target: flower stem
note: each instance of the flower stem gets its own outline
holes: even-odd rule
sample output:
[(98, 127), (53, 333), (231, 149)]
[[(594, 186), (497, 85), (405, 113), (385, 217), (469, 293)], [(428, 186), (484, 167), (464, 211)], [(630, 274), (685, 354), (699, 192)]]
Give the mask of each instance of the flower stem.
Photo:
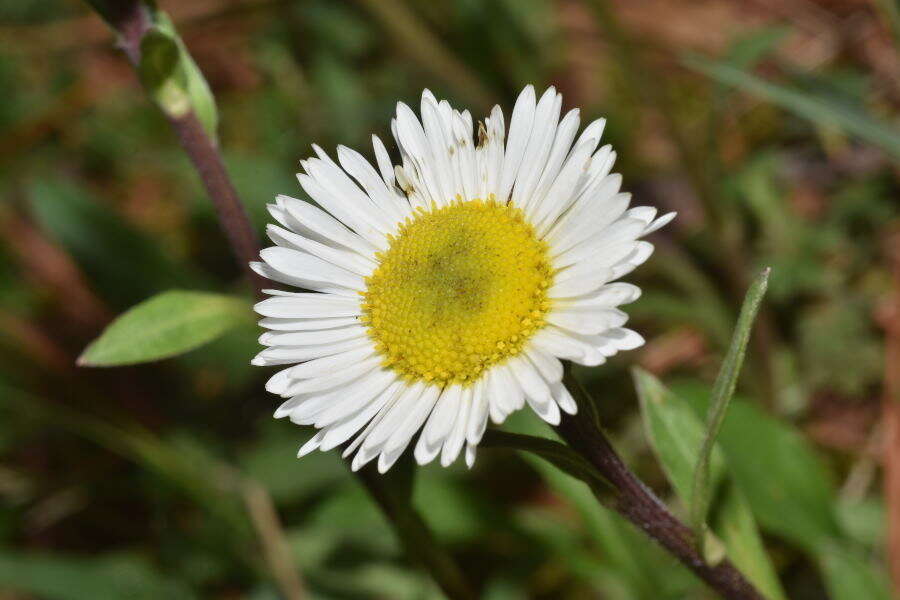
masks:
[[(190, 159), (214, 205), (220, 226), (225, 234), (235, 257), (259, 296), (264, 280), (248, 267), (250, 262), (258, 259), (260, 247), (258, 239), (227, 172), (219, 149), (206, 132), (192, 109), (181, 116), (165, 115)], [(141, 41), (152, 25), (149, 8), (139, 0), (128, 2), (107, 2), (103, 0), (91, 0), (95, 7), (119, 35), (119, 45), (135, 68), (141, 63)]]
[[(218, 147), (208, 135), (192, 110), (184, 115), (177, 117), (166, 115), (182, 146), (188, 155), (213, 203), (221, 226), (236, 259), (253, 284), (256, 291), (260, 295), (264, 280), (249, 269), (249, 262), (258, 259), (259, 243), (225, 167)], [(435, 541), (431, 532), (406, 495), (394, 489), (383, 479), (368, 468), (356, 473), (359, 480), (390, 520), (410, 557), (423, 563), (447, 597), (453, 600), (468, 600), (474, 597), (453, 560)], [(119, 35), (120, 46), (136, 68), (140, 63), (142, 38), (152, 25), (149, 10), (142, 0), (89, 0), (89, 2)]]
[(578, 403), (579, 413), (574, 416), (564, 415), (561, 422), (556, 428), (558, 433), (571, 447), (585, 458), (615, 489), (614, 499), (608, 504), (615, 510), (652, 538), (721, 595), (725, 598), (736, 600), (763, 600), (762, 596), (727, 559), (714, 566), (709, 564), (698, 554), (691, 529), (676, 518), (653, 492), (630, 471), (616, 452), (600, 427), (592, 412), (593, 402), (568, 367), (563, 382)]

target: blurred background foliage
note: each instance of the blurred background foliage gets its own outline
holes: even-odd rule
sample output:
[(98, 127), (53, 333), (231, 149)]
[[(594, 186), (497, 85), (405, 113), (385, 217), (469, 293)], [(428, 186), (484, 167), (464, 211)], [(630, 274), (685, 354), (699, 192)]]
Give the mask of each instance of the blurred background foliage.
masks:
[[(387, 139), (396, 100), (415, 104), (424, 86), (482, 115), (496, 101), (507, 109), (523, 84), (557, 85), (569, 107), (581, 106), (583, 122), (603, 115), (627, 186), (639, 203), (679, 211), (679, 219), (654, 238), (658, 252), (635, 276), (646, 292), (630, 311), (649, 344), (606, 366), (577, 373), (599, 399), (598, 411), (628, 461), (656, 491), (680, 507), (648, 442), (627, 368), (636, 361), (699, 411), (723, 354), (747, 284), (763, 266), (772, 266), (769, 291), (721, 444), (735, 478), (764, 534), (766, 546), (788, 598), (849, 600), (887, 597), (879, 446), (886, 302), (892, 282), (886, 246), (900, 226), (897, 108), (900, 101), (900, 17), (893, 0), (650, 0), (634, 3), (623, 0), (200, 0), (188, 3), (163, 2), (217, 97), (225, 159), (253, 222), (261, 231), (268, 217), (264, 206), (278, 193), (301, 195), (292, 174), (313, 143), (369, 149), (371, 132)], [(384, 519), (334, 453), (293, 457), (310, 432), (270, 418), (276, 401), (262, 390), (265, 371), (248, 366), (259, 334), (252, 321), (189, 355), (135, 368), (76, 369), (75, 358), (115, 315), (156, 293), (171, 289), (248, 293), (194, 172), (101, 21), (75, 0), (0, 1), (0, 597), (72, 600), (107, 598), (278, 598), (285, 567), (299, 570), (298, 584), (313, 598), (435, 598), (438, 590), (404, 555)], [(594, 500), (585, 486), (536, 459), (484, 448), (474, 469), (429, 467), (417, 470), (415, 504), (485, 598), (709, 598), (693, 576)], [(549, 431), (523, 412), (508, 428), (547, 436)]]

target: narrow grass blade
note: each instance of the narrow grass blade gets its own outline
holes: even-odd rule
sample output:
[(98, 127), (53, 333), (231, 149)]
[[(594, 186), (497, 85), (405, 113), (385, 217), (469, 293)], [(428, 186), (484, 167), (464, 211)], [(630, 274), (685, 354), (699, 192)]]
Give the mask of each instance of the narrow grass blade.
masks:
[(900, 131), (889, 123), (881, 121), (867, 113), (862, 109), (838, 103), (789, 86), (773, 83), (748, 72), (730, 65), (694, 56), (689, 56), (682, 60), (686, 66), (715, 80), (738, 88), (764, 99), (792, 112), (798, 116), (821, 125), (832, 127), (838, 126), (862, 140), (880, 148), (896, 158), (900, 158)]
[(715, 444), (734, 392), (755, 318), (766, 290), (770, 269), (766, 268), (751, 285), (745, 297), (729, 349), (713, 386), (711, 403), (707, 415), (706, 431), (693, 474), (690, 509), (692, 526), (697, 534), (698, 543), (703, 544), (706, 518), (711, 497), (710, 474), (710, 460)]

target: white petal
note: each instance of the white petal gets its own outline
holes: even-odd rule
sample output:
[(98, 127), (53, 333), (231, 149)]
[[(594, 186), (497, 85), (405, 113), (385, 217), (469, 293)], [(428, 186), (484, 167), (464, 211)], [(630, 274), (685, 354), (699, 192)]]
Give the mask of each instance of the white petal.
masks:
[(330, 374), (298, 381), (292, 385), (289, 389), (293, 395), (297, 394), (326, 391), (343, 385), (351, 381), (364, 374), (371, 372), (380, 364), (381, 360), (380, 356), (374, 356), (367, 359), (360, 361), (341, 370)]
[(559, 216), (572, 205), (575, 199), (576, 188), (579, 183), (586, 175), (590, 162), (590, 156), (596, 146), (596, 140), (588, 140), (575, 148), (563, 167), (560, 173), (547, 193), (547, 198), (539, 210), (535, 212), (533, 220), (536, 224), (538, 235), (542, 237), (556, 221)]
[(590, 294), (573, 298), (563, 303), (559, 303), (558, 306), (575, 307), (602, 307), (611, 308), (633, 302), (639, 298), (641, 294), (641, 289), (637, 286), (629, 283), (621, 282), (616, 282), (607, 284)]
[(365, 291), (365, 282), (361, 276), (307, 253), (282, 247), (271, 247), (262, 250), (259, 255), (266, 263), (275, 269), (290, 276), (340, 285), (352, 290)]
[(644, 232), (644, 236), (654, 232), (667, 224), (675, 218), (677, 214), (676, 212), (670, 212), (658, 218), (654, 221), (648, 225)]
[(476, 446), (472, 444), (466, 444), (465, 460), (467, 466), (470, 470), (474, 465), (476, 457)]
[(390, 436), (400, 426), (419, 400), (425, 391), (426, 387), (431, 387), (420, 381), (417, 381), (405, 389), (389, 411), (372, 431), (368, 434), (359, 451), (373, 457), (379, 452)]
[(563, 367), (561, 362), (555, 357), (534, 346), (533, 344), (529, 344), (524, 351), (525, 355), (538, 370), (543, 378), (549, 382), (556, 382), (561, 380), (563, 376)]
[(582, 305), (559, 308), (552, 311), (545, 317), (547, 321), (559, 327), (583, 334), (598, 334), (614, 327), (619, 327), (627, 322), (628, 318), (627, 314), (617, 309)]
[(635, 331), (625, 328), (618, 328), (605, 331), (603, 336), (613, 341), (620, 350), (631, 350), (642, 346), (645, 342), (643, 337)]
[(552, 399), (549, 386), (536, 369), (530, 362), (520, 356), (511, 357), (507, 362), (517, 381), (523, 388), (527, 402), (540, 417), (552, 425), (558, 424), (560, 417), (558, 407)]
[(531, 133), (533, 126), (536, 104), (534, 87), (530, 85), (525, 87), (518, 97), (512, 113), (506, 147), (503, 159), (503, 166), (497, 190), (497, 202), (505, 203), (516, 179)]
[(371, 244), (323, 210), (307, 202), (284, 195), (279, 195), (276, 200), (283, 204), (285, 211), (294, 221), (291, 225), (291, 229), (308, 238), (327, 244), (337, 244), (354, 251), (363, 256), (372, 256), (378, 247)]
[(447, 467), (455, 461), (459, 453), (466, 438), (466, 432), (468, 424), (468, 416), (471, 406), (472, 390), (471, 386), (464, 389), (460, 402), (460, 408), (455, 420), (450, 434), (444, 444), (441, 454), (441, 462), (442, 466)]
[(326, 357), (310, 360), (301, 364), (292, 367), (290, 375), (292, 379), (302, 379), (320, 376), (348, 367), (370, 357), (375, 353), (375, 349), (370, 345)]
[(259, 314), (266, 317), (287, 318), (327, 318), (357, 316), (361, 314), (360, 304), (358, 298), (347, 298), (329, 294), (309, 293), (302, 293), (287, 297), (274, 297), (261, 301), (254, 306), (254, 310)]
[(271, 240), (281, 246), (296, 249), (315, 256), (327, 262), (364, 277), (369, 276), (376, 266), (375, 262), (355, 252), (349, 250), (338, 248), (315, 241), (270, 224), (267, 228), (267, 232)]
[(486, 379), (483, 377), (473, 384), (472, 401), (472, 407), (470, 411), (466, 433), (466, 439), (471, 446), (479, 443), (486, 428), (488, 416), (488, 405)]
[(320, 445), (322, 451), (328, 451), (345, 442), (356, 433), (368, 422), (372, 419), (374, 415), (384, 407), (387, 402), (391, 400), (396, 393), (398, 387), (404, 384), (400, 381), (395, 381), (388, 388), (377, 395), (360, 409), (328, 427)]
[(357, 317), (316, 318), (304, 319), (297, 319), (266, 317), (257, 322), (259, 326), (268, 329), (278, 331), (306, 331), (326, 329), (331, 329), (360, 323)]
[(371, 341), (364, 337), (330, 343), (304, 346), (271, 347), (264, 350), (251, 360), (251, 364), (262, 366), (296, 363), (313, 359), (332, 355), (363, 347), (371, 347)]
[(298, 346), (322, 344), (357, 338), (367, 335), (367, 328), (359, 324), (355, 324), (350, 326), (332, 329), (290, 332), (265, 332), (260, 336), (259, 343), (268, 346)]
[(431, 415), (427, 424), (423, 430), (422, 436), (428, 444), (432, 445), (444, 439), (452, 429), (455, 418), (458, 412), (463, 390), (461, 385), (456, 384), (445, 387), (437, 404)]
[(325, 432), (320, 431), (315, 434), (311, 439), (301, 446), (297, 454), (297, 458), (301, 458), (306, 455), (310, 453), (318, 448), (324, 436)]
[[(313, 290), (318, 292), (351, 298), (358, 298), (358, 291), (342, 286), (326, 282), (302, 278), (289, 275), (278, 270), (263, 262), (251, 262), (249, 266), (255, 272), (261, 276), (270, 280), (307, 290)], [(276, 290), (265, 290), (267, 293), (272, 294)], [(273, 295), (287, 295), (281, 292)]]
[(550, 87), (544, 93), (538, 102), (535, 110), (534, 121), (530, 136), (514, 186), (511, 201), (524, 210), (527, 210), (552, 147), (556, 129), (559, 119), (561, 100), (554, 87)]
[(318, 428), (328, 427), (357, 413), (369, 403), (382, 395), (390, 386), (398, 381), (397, 375), (393, 370), (383, 368), (367, 373), (364, 377), (354, 381), (352, 385), (345, 387), (344, 392), (322, 411), (317, 413), (313, 424)]
[(434, 385), (428, 385), (400, 425), (389, 437), (382, 452), (389, 453), (408, 444), (413, 435), (419, 430), (432, 410), (440, 395), (441, 389)]
[(578, 409), (577, 404), (566, 387), (562, 382), (551, 384), (551, 389), (554, 399), (561, 409), (568, 414), (572, 415), (576, 414)]
[(526, 213), (530, 216), (534, 214), (548, 198), (547, 193), (557, 178), (564, 161), (572, 147), (572, 143), (580, 123), (580, 109), (571, 109), (560, 123), (556, 131), (553, 146), (547, 159), (537, 186), (533, 194), (533, 199), (529, 204), (529, 211)]

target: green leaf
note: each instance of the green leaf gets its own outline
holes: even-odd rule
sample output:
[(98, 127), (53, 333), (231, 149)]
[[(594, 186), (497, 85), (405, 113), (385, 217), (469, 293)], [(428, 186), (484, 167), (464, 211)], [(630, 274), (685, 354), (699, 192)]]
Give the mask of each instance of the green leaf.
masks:
[(766, 268), (751, 285), (745, 297), (729, 349), (714, 383), (712, 391), (712, 399), (707, 416), (706, 430), (693, 473), (690, 509), (692, 527), (696, 533), (701, 549), (703, 544), (706, 518), (712, 494), (710, 483), (710, 459), (735, 389), (754, 321), (766, 289), (770, 269)]
[(790, 28), (781, 26), (774, 26), (770, 27), (764, 27), (752, 32), (745, 36), (741, 37), (732, 43), (727, 53), (726, 59), (732, 66), (745, 69), (755, 64), (776, 50), (778, 46), (791, 32)]
[[(636, 367), (633, 374), (641, 406), (641, 413), (650, 443), (659, 459), (667, 477), (686, 506), (691, 505), (693, 471), (704, 437), (703, 426), (692, 408), (673, 394), (653, 375)], [(715, 446), (710, 457), (710, 475), (711, 486), (714, 490), (726, 472), (722, 452)]]
[(81, 188), (64, 179), (47, 179), (33, 183), (28, 189), (32, 216), (45, 232), (72, 256), (104, 298), (118, 308), (133, 304), (161, 289), (185, 287), (206, 287), (209, 283), (208, 277), (175, 260), (163, 250), (157, 242), (119, 217), (114, 210), (99, 204)]
[(526, 460), (536, 469), (551, 488), (568, 500), (579, 514), (590, 537), (602, 554), (604, 562), (611, 574), (631, 590), (634, 597), (649, 600), (663, 597), (674, 598), (687, 597), (689, 589), (699, 585), (695, 577), (679, 563), (670, 559), (664, 552), (614, 511), (600, 504), (589, 486), (534, 454), (524, 452)]
[(134, 307), (119, 317), (105, 329), (101, 336), (89, 345), (77, 361), (81, 366), (114, 366), (147, 362), (180, 354), (198, 347), (217, 337), (230, 328), (250, 318), (251, 313), (247, 302), (239, 298), (211, 293), (175, 290), (162, 293)]
[(864, 141), (880, 148), (896, 158), (900, 158), (900, 132), (891, 124), (872, 117), (861, 108), (836, 102), (830, 99), (813, 95), (786, 85), (777, 84), (725, 63), (716, 62), (696, 56), (688, 56), (683, 61), (686, 66), (715, 80), (738, 88), (771, 102), (793, 113), (802, 118), (826, 127), (840, 127)]
[(749, 505), (742, 493), (733, 482), (726, 482), (719, 501), (710, 519), (712, 528), (719, 536), (724, 544), (728, 556), (738, 567), (759, 589), (769, 600), (785, 600), (786, 596), (778, 579), (776, 571), (768, 557), (755, 520)]
[(886, 575), (880, 569), (876, 570), (874, 565), (860, 557), (856, 552), (833, 543), (823, 544), (818, 556), (821, 569), (829, 595), (830, 600), (890, 600), (891, 596), (889, 585)]
[(157, 27), (174, 41), (179, 51), (178, 67), (180, 72), (179, 77), (184, 83), (191, 107), (212, 140), (217, 141), (218, 114), (215, 99), (209, 86), (201, 71), (193, 59), (182, 39), (177, 33), (173, 23), (167, 13), (157, 10), (154, 14), (154, 19)]
[(145, 33), (141, 41), (141, 58), (138, 68), (140, 79), (153, 100), (167, 116), (174, 118), (184, 117), (191, 110), (191, 101), (187, 87), (187, 79), (181, 64), (181, 52), (174, 36), (154, 26)]
[(196, 597), (183, 584), (168, 578), (156, 571), (141, 557), (129, 555), (113, 555), (82, 557), (47, 554), (16, 554), (3, 551), (0, 555), (0, 589), (33, 595), (50, 600), (95, 600), (101, 598), (111, 600), (149, 600), (157, 598), (170, 598), (174, 600), (185, 600)]
[[(640, 369), (634, 369), (634, 376), (641, 404), (641, 411), (651, 444), (677, 494), (686, 503), (690, 502), (694, 466), (704, 439), (704, 428), (694, 409), (683, 399), (666, 389), (656, 377)], [(710, 453), (710, 473), (711, 489), (722, 488), (712, 522), (712, 529), (721, 541), (712, 536), (707, 540), (705, 550), (707, 559), (714, 563), (721, 559), (721, 543), (732, 562), (770, 599), (782, 600), (785, 596), (761, 540), (749, 506), (731, 481), (725, 481), (727, 467), (724, 455), (717, 444), (713, 444)], [(710, 535), (704, 529), (704, 536)]]
[(171, 20), (164, 11), (153, 11), (154, 24), (141, 38), (141, 59), (137, 68), (141, 81), (154, 101), (167, 116), (176, 119), (181, 118), (193, 111), (210, 137), (215, 141), (218, 121), (218, 115), (214, 97), (202, 73), (197, 66), (177, 32)]
[[(601, 553), (609, 575), (630, 591), (629, 599), (656, 600), (662, 597), (671, 598), (688, 597), (689, 590), (702, 585), (691, 572), (676, 561), (669, 560), (663, 550), (617, 513), (601, 504), (594, 491), (582, 480), (567, 473), (532, 452), (522, 451), (522, 455), (541, 475), (549, 487), (568, 500), (580, 515), (586, 532)], [(555, 435), (553, 431), (531, 411), (520, 411), (510, 416), (504, 426), (516, 432), (534, 436)]]
[[(841, 535), (832, 506), (833, 485), (830, 474), (807, 440), (791, 426), (766, 415), (757, 407), (735, 399), (723, 424), (719, 441), (728, 462), (729, 472), (745, 495), (761, 526), (815, 553), (823, 540), (839, 539)], [(709, 394), (704, 385), (690, 384), (675, 387), (675, 392), (691, 404), (699, 414), (705, 413), (709, 403)]]

